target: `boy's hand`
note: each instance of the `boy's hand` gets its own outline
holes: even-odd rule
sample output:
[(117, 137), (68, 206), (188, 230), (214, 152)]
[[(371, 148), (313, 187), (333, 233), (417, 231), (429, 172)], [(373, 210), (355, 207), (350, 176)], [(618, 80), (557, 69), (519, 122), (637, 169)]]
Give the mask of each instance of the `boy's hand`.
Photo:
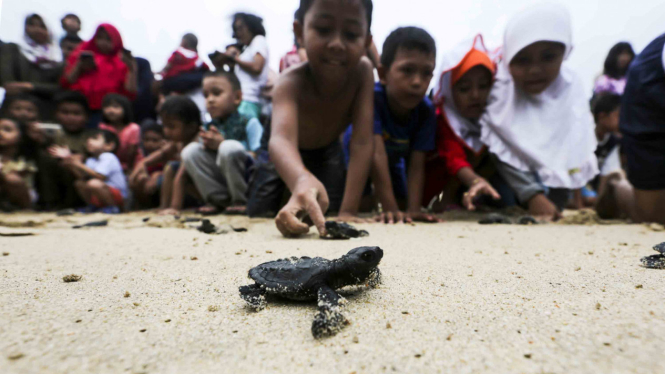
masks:
[(370, 223), (373, 221), (370, 219), (366, 219), (359, 217), (356, 215), (351, 213), (345, 212), (339, 212), (338, 216), (333, 220), (340, 222), (362, 223)]
[(203, 144), (205, 148), (213, 151), (217, 151), (220, 145), (225, 139), (224, 137), (215, 126), (210, 126), (210, 129), (207, 131), (201, 131), (200, 134)]
[(436, 223), (441, 222), (441, 220), (434, 216), (426, 213), (420, 212), (408, 212), (406, 216), (405, 222), (408, 223), (417, 222), (432, 223)]
[(397, 223), (401, 223), (406, 221), (407, 215), (397, 209), (396, 211), (390, 211), (384, 212), (376, 216), (375, 219), (376, 222), (390, 224)]
[(143, 162), (139, 162), (134, 168), (129, 177), (130, 183), (135, 183), (143, 173), (147, 174), (147, 171)]
[(320, 236), (326, 236), (324, 211), (327, 211), (329, 204), (329, 199), (325, 188), (319, 180), (310, 175), (297, 184), (288, 203), (284, 206), (278, 214), (275, 221), (278, 229), (285, 237), (290, 237), (303, 235), (309, 233), (309, 226), (301, 221), (304, 216), (309, 215), (314, 224), (318, 229)]
[(4, 85), (4, 87), (6, 91), (7, 96), (15, 95), (19, 94), (23, 92), (28, 92), (33, 90), (34, 88), (33, 84), (29, 82), (9, 82)]
[(501, 199), (501, 197), (496, 191), (485, 179), (479, 178), (469, 189), (464, 195), (463, 200), (463, 204), (469, 211), (474, 211), (476, 208), (473, 202), (478, 195), (488, 195), (497, 200)]
[(62, 159), (67, 159), (72, 156), (71, 152), (68, 147), (63, 147), (59, 146), (55, 145), (57, 146), (52, 146), (48, 148), (48, 151), (51, 156), (55, 158)]

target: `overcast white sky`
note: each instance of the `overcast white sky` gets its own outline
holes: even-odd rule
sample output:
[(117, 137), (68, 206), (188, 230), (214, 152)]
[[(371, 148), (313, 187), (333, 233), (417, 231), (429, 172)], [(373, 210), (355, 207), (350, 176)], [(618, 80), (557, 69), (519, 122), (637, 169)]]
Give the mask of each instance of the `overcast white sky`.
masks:
[[(237, 11), (250, 11), (264, 18), (270, 50), (270, 66), (277, 69), (280, 56), (291, 48), (293, 39), (291, 26), (293, 14), (299, 4), (297, 0), (0, 0), (0, 40), (15, 41), (22, 35), (24, 17), (30, 12), (37, 12), (53, 25), (58, 35), (62, 32), (58, 21), (65, 14), (71, 12), (78, 14), (83, 20), (82, 38), (88, 39), (100, 22), (111, 22), (120, 30), (127, 48), (133, 51), (134, 55), (148, 58), (156, 71), (161, 69), (185, 32), (194, 32), (200, 39), (199, 51), (204, 55), (232, 43), (230, 15)], [(430, 32), (436, 40), (439, 55), (459, 42), (479, 32), (483, 33), (490, 47), (500, 46), (505, 25), (511, 15), (535, 1), (523, 0), (471, 0), (463, 1), (429, 0), (374, 0), (375, 8), (372, 30), (379, 50), (390, 31), (400, 26), (420, 26)], [(638, 53), (650, 41), (665, 31), (665, 7), (662, 0), (558, 0), (568, 7), (573, 17), (575, 49), (568, 63), (582, 75), (589, 89), (595, 76), (600, 73), (606, 53), (613, 44), (621, 40), (630, 41)]]

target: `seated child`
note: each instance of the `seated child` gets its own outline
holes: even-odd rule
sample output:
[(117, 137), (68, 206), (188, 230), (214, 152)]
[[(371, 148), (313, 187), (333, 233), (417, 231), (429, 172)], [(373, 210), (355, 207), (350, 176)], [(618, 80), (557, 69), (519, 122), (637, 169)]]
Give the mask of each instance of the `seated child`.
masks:
[(34, 177), (37, 171), (36, 165), (32, 158), (35, 153), (30, 139), (26, 135), (25, 125), (15, 119), (5, 118), (0, 118), (0, 202), (2, 210), (10, 210), (16, 207), (20, 209), (29, 209), (36, 200), (37, 195), (34, 186)]
[(621, 134), (619, 132), (619, 121), (621, 102), (621, 96), (613, 93), (600, 93), (596, 98), (593, 107), (593, 112), (596, 125), (595, 134), (598, 141), (598, 145), (595, 153), (597, 157), (600, 174), (590, 182), (590, 185), (575, 193), (575, 207), (594, 206), (596, 202), (596, 196), (604, 193), (609, 179), (617, 177), (624, 180), (624, 175), (621, 162), (620, 149)]
[[(436, 61), (436, 48), (434, 40), (425, 30), (414, 27), (402, 27), (392, 32), (384, 42), (379, 71), (380, 82), (374, 86), (374, 151), (371, 174), (376, 196), (383, 207), (383, 211), (378, 220), (389, 223), (414, 220), (435, 221), (432, 216), (422, 213), (421, 209), (425, 175), (425, 164), (426, 152), (434, 150), (436, 128), (435, 115), (432, 103), (425, 96), (432, 77)], [(403, 215), (398, 204), (398, 200), (407, 200), (407, 212)], [(401, 167), (402, 162), (406, 164), (407, 177)]]
[(117, 148), (116, 154), (120, 161), (125, 173), (129, 173), (134, 167), (139, 162), (144, 158), (140, 148), (141, 136), (141, 130), (139, 125), (132, 122), (132, 111), (130, 101), (123, 95), (111, 93), (104, 96), (102, 103), (102, 123), (99, 124), (99, 128), (105, 130), (115, 133), (118, 137), (120, 142)]
[[(329, 208), (334, 211), (339, 210), (340, 219), (353, 219), (357, 214), (363, 189), (367, 180), (373, 151), (372, 134), (373, 102), (373, 68), (371, 62), (363, 57), (372, 40), (370, 30), (373, 4), (371, 0), (351, 2), (328, 2), (320, 0), (300, 0), (299, 19), (294, 22), (294, 31), (299, 43), (305, 47), (309, 61), (285, 72), (276, 83), (273, 96), (272, 130), (269, 147), (270, 157), (276, 168), (265, 164), (257, 169), (255, 179), (262, 182), (251, 187), (248, 211), (251, 215), (261, 215), (278, 207), (281, 202), (284, 182), (292, 193), (290, 200), (277, 215), (276, 224), (283, 236), (303, 235), (309, 231), (309, 225), (299, 220), (308, 214), (322, 236), (326, 234), (324, 214)], [(339, 139), (349, 123), (353, 124), (348, 175), (345, 182), (343, 154)]]
[(480, 125), (478, 121), (484, 112), (492, 85), (495, 67), (489, 56), (481, 35), (477, 35), (472, 43), (464, 42), (444, 56), (442, 72), (436, 86), (434, 100), (437, 107), (437, 143), (436, 152), (429, 157), (426, 168), (426, 182), (423, 202), (426, 204), (439, 197), (443, 190), (443, 205), (460, 203), (469, 210), (475, 210), (474, 200), (480, 195), (488, 195), (496, 199), (501, 198), (487, 179), (495, 173), (486, 148), (480, 140)]
[(68, 148), (72, 154), (79, 155), (85, 155), (86, 149), (86, 143), (85, 128), (88, 120), (89, 112), (89, 108), (86, 97), (79, 92), (73, 91), (65, 91), (55, 97), (56, 111), (55, 115), (56, 121), (62, 128), (62, 131), (57, 134), (55, 140), (56, 145)]
[[(88, 120), (89, 108), (85, 96), (79, 92), (68, 91), (58, 94), (55, 98), (56, 110), (55, 114), (56, 122), (63, 128), (56, 133), (52, 143), (48, 149), (50, 154), (54, 146), (67, 148), (73, 156), (82, 161), (85, 160), (86, 148), (86, 139), (85, 128)], [(61, 209), (81, 206), (83, 203), (79, 197), (74, 185), (75, 177), (57, 158), (50, 156), (48, 161), (40, 163), (39, 185), (40, 199), (46, 209)]]
[(197, 136), (201, 127), (201, 114), (195, 103), (190, 99), (184, 96), (171, 96), (161, 105), (159, 113), (162, 121), (164, 134), (167, 142), (158, 150), (153, 152), (136, 165), (129, 178), (130, 184), (136, 185), (142, 176), (148, 173), (148, 168), (161, 164), (166, 165), (164, 168), (161, 189), (160, 214), (170, 214), (177, 215), (184, 205), (187, 183), (187, 175), (184, 167), (180, 167), (180, 153), (187, 145), (197, 140)]
[(85, 212), (91, 212), (99, 210), (104, 213), (111, 214), (117, 214), (123, 209), (128, 190), (126, 180), (119, 160), (114, 153), (118, 147), (119, 141), (116, 134), (107, 130), (98, 129), (86, 132), (86, 150), (89, 157), (83, 163), (80, 159), (73, 157), (67, 149), (62, 147), (55, 147), (51, 148), (52, 155), (63, 160), (63, 164), (76, 176), (75, 186), (80, 196), (88, 205)]
[(481, 118), (481, 140), (496, 158), (499, 173), (514, 191), (520, 203), (527, 207), (530, 214), (551, 219), (557, 219), (569, 199), (570, 191), (582, 187), (598, 173), (595, 151), (597, 143), (593, 130), (593, 119), (588, 108), (588, 100), (582, 81), (573, 70), (562, 64), (572, 51), (572, 31), (569, 13), (565, 8), (554, 4), (544, 4), (532, 7), (514, 16), (508, 25), (504, 37), (503, 55), (485, 114)]
[(651, 42), (635, 59), (628, 70), (626, 87), (623, 95), (620, 116), (620, 129), (622, 136), (621, 149), (625, 157), (628, 180), (612, 179), (608, 182), (606, 192), (599, 197), (597, 209), (600, 216), (603, 210), (607, 211), (606, 217), (619, 217), (628, 216), (635, 222), (656, 222), (665, 225), (665, 167), (665, 81), (665, 34), (662, 34)]
[(197, 49), (198, 45), (198, 39), (193, 33), (187, 33), (182, 38), (180, 46), (171, 56), (161, 74), (164, 79), (171, 78), (180, 74), (197, 70), (209, 71), (208, 65), (199, 57)]
[(25, 124), (25, 134), (35, 142), (41, 145), (46, 144), (48, 140), (46, 133), (39, 128), (41, 101), (31, 94), (19, 94), (8, 97), (3, 104), (3, 114)]
[[(151, 207), (159, 205), (159, 189), (163, 175), (164, 164), (160, 163), (141, 169), (140, 175), (134, 180), (130, 180), (130, 187), (139, 205), (145, 207)], [(166, 143), (162, 126), (151, 120), (147, 123), (144, 123), (142, 129), (142, 147), (146, 157), (160, 150)], [(153, 203), (155, 196), (158, 202)]]
[(205, 76), (203, 83), (203, 90), (206, 100), (206, 109), (213, 119), (211, 123), (205, 125), (200, 133), (201, 143), (191, 143), (182, 152), (182, 159), (188, 174), (193, 181), (199, 193), (209, 206), (201, 210), (202, 213), (212, 214), (226, 209), (228, 213), (244, 213), (247, 202), (247, 168), (252, 161), (253, 153), (259, 148), (263, 129), (258, 119), (246, 117), (237, 111), (242, 101), (242, 93), (239, 80), (232, 72), (218, 71)]

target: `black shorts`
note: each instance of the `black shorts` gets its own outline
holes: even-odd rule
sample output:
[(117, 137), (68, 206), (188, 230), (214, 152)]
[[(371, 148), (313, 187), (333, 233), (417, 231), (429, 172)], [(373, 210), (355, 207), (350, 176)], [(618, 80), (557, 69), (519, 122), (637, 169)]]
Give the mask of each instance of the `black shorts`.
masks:
[(665, 134), (650, 134), (646, 135), (635, 136), (625, 135), (622, 140), (622, 152), (625, 154), (628, 179), (635, 188), (639, 190), (665, 190)]
[[(346, 171), (342, 147), (338, 140), (328, 146), (314, 150), (299, 150), (305, 167), (323, 184), (327, 191), (330, 203), (328, 213), (339, 212), (344, 192), (346, 177)], [(267, 151), (260, 151), (254, 174), (249, 184), (249, 196), (247, 212), (250, 217), (274, 217), (281, 208), (286, 187), (276, 170), (275, 166), (267, 158)]]

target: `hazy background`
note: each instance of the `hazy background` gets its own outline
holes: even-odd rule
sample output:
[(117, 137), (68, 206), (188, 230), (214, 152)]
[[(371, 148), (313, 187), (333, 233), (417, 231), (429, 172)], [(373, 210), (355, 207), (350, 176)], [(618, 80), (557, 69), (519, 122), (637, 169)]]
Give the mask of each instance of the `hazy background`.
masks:
[[(83, 20), (82, 38), (89, 39), (99, 23), (106, 22), (113, 24), (120, 30), (127, 48), (150, 61), (155, 72), (161, 69), (185, 32), (193, 32), (200, 38), (199, 51), (203, 56), (232, 42), (230, 15), (237, 11), (252, 12), (264, 18), (270, 50), (270, 66), (277, 71), (279, 58), (291, 48), (293, 40), (292, 29), (293, 14), (299, 4), (298, 0), (89, 0), (0, 0), (0, 39), (6, 42), (18, 40), (22, 34), (24, 17), (31, 12), (39, 12), (52, 26), (57, 36), (62, 34), (59, 20), (65, 13), (74, 12)], [(487, 0), (452, 1), (430, 0), (374, 0), (375, 8), (372, 30), (379, 50), (390, 31), (400, 26), (414, 25), (425, 28), (436, 39), (439, 56), (449, 48), (479, 32), (483, 33), (489, 47), (500, 47), (504, 27), (510, 16), (524, 7), (535, 2), (526, 0), (504, 0), (500, 2)], [(582, 75), (589, 90), (595, 77), (601, 72), (606, 53), (613, 44), (622, 40), (630, 41), (638, 53), (650, 41), (665, 31), (665, 6), (661, 0), (560, 0), (571, 12), (573, 19), (575, 49), (568, 63)]]

